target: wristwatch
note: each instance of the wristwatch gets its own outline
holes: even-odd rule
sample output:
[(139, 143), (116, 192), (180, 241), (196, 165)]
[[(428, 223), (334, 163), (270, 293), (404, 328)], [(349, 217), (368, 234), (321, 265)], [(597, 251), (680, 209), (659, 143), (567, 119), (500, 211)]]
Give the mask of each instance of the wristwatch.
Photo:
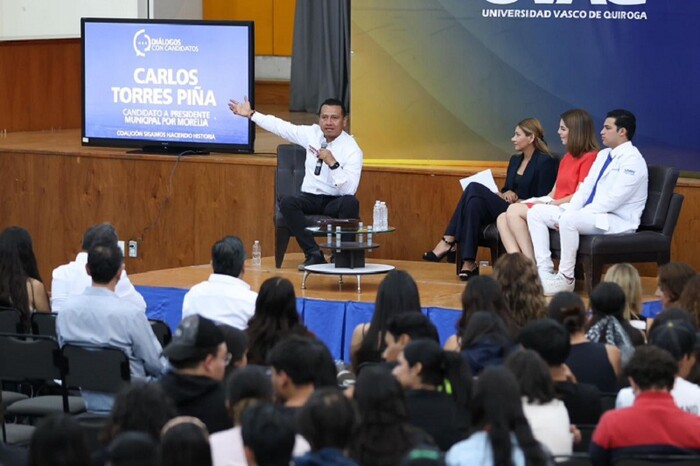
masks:
[(329, 166), (330, 170), (334, 170), (340, 167), (340, 164), (337, 160), (333, 165)]

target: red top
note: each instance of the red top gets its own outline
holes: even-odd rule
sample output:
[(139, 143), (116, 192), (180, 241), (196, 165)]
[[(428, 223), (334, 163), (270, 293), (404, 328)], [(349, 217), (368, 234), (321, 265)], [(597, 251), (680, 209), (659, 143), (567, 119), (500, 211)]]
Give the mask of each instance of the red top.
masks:
[(592, 165), (596, 158), (597, 152), (589, 152), (583, 154), (580, 158), (574, 158), (569, 152), (564, 156), (559, 165), (558, 172), (555, 184), (555, 190), (553, 198), (556, 200), (572, 195), (576, 192), (578, 186), (587, 176)]

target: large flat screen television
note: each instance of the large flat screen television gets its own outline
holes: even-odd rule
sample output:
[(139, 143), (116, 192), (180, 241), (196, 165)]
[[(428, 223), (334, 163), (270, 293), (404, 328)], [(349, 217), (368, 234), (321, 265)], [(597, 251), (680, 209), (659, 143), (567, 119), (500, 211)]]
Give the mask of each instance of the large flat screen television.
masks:
[(81, 22), (82, 58), (82, 95), (83, 101), (82, 144), (87, 145), (137, 148), (148, 153), (203, 153), (211, 151), (249, 153), (254, 149), (254, 126), (249, 120), (234, 116), (227, 106), (229, 99), (248, 96), (254, 106), (254, 31), (252, 22), (159, 20), (83, 18)]

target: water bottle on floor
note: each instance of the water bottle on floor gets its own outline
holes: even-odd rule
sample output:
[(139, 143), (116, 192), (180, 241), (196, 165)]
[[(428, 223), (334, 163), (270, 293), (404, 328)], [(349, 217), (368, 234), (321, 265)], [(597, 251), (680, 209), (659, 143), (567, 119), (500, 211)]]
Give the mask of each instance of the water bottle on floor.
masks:
[(261, 246), (258, 240), (255, 240), (252, 249), (252, 266), (255, 267), (260, 267), (261, 265)]

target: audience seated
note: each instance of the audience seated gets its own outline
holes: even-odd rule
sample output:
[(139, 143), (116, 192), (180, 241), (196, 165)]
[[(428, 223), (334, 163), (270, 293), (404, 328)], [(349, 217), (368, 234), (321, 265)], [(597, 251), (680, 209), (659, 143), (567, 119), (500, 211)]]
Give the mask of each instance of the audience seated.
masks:
[(442, 451), (446, 451), (455, 443), (464, 437), (469, 426), (469, 401), (471, 397), (471, 374), (466, 361), (460, 353), (442, 350), (436, 341), (428, 339), (417, 339), (409, 343), (398, 356), (398, 365), (393, 369), (393, 373), (405, 390), (410, 422), (415, 426), (422, 429), (432, 437)]
[(161, 459), (160, 466), (212, 466), (211, 454), (209, 445), (207, 428), (201, 420), (195, 417), (187, 416), (179, 416), (171, 420), (163, 427), (161, 435)]
[(163, 352), (172, 367), (159, 382), (165, 393), (172, 399), (179, 414), (183, 416), (193, 416), (202, 420), (211, 434), (232, 427), (231, 421), (226, 414), (222, 382), (226, 367), (230, 362), (231, 356), (227, 349), (223, 333), (212, 321), (198, 315), (194, 315), (182, 319), (170, 343)]
[[(244, 440), (241, 433), (241, 420), (243, 412), (250, 406), (259, 403), (266, 405), (273, 402), (274, 392), (270, 376), (265, 367), (252, 365), (236, 370), (226, 381), (226, 409), (233, 422), (233, 428), (211, 434), (209, 438), (213, 463), (214, 466), (246, 466), (246, 455), (244, 451)], [(296, 441), (293, 440), (294, 456), (302, 455), (310, 449), (307, 441), (297, 434)], [(263, 460), (258, 455), (257, 460)], [(259, 445), (261, 440), (257, 440)]]
[(693, 324), (695, 328), (700, 328), (700, 274), (697, 274), (689, 279), (684, 287), (680, 297), (677, 302), (677, 306), (686, 310), (693, 316)]
[[(671, 318), (667, 313), (672, 310), (667, 310), (658, 315), (652, 327), (649, 339), (649, 343), (667, 351), (674, 357), (678, 365), (678, 370), (673, 386), (670, 392), (677, 406), (688, 413), (700, 416), (700, 386), (685, 380), (695, 363), (695, 353), (696, 335), (693, 327), (687, 321)], [(635, 400), (635, 394), (631, 388), (625, 388), (620, 391), (616, 400), (616, 408), (620, 408), (632, 406)]]
[(358, 325), (353, 331), (350, 349), (353, 368), (356, 373), (360, 365), (365, 362), (379, 362), (384, 351), (387, 324), (390, 317), (396, 314), (407, 312), (421, 312), (420, 299), (417, 286), (410, 274), (401, 270), (393, 270), (383, 279), (377, 291), (374, 313), (371, 322)]
[(211, 252), (211, 263), (213, 271), (208, 280), (193, 286), (185, 295), (183, 301), (182, 318), (197, 314), (217, 322), (229, 325), (235, 328), (245, 330), (251, 317), (254, 313), (257, 294), (251, 290), (249, 285), (241, 279), (244, 273), (245, 249), (240, 239), (235, 236), (227, 236), (213, 245)]
[(570, 424), (568, 412), (563, 402), (557, 398), (553, 382), (547, 365), (535, 351), (529, 350), (522, 350), (512, 354), (507, 358), (505, 365), (515, 376), (520, 387), (524, 414), (537, 441), (548, 448), (550, 453), (554, 455), (567, 455), (572, 453), (573, 437), (570, 431)]
[(523, 412), (520, 391), (517, 381), (511, 372), (503, 367), (490, 367), (485, 369), (477, 381), (471, 406), (473, 432), (469, 438), (454, 445), (446, 455), (447, 466), (488, 465), (512, 465), (542, 466), (550, 464), (546, 453), (534, 437)]
[(359, 417), (354, 403), (349, 399), (337, 388), (325, 387), (317, 390), (313, 393), (300, 411), (297, 419), (299, 433), (310, 443), (311, 451), (302, 456), (295, 458), (293, 462), (294, 466), (358, 466), (356, 462), (346, 457), (344, 453), (353, 437), (359, 422)]
[(469, 283), (465, 288), (462, 294), (462, 314), (456, 325), (456, 333), (448, 338), (444, 346), (445, 350), (458, 351), (461, 349), (461, 338), (472, 314), (477, 311), (488, 311), (495, 312), (503, 321), (508, 329), (511, 333), (511, 338), (516, 339), (518, 330), (511, 318), (511, 313), (504, 299), (502, 291), (499, 284), (491, 276), (476, 276), (470, 279)]
[(90, 466), (90, 456), (83, 430), (77, 420), (69, 415), (62, 413), (49, 416), (40, 421), (32, 436), (29, 448), (28, 466), (70, 465), (75, 466)]
[(546, 306), (541, 280), (534, 262), (521, 253), (513, 253), (501, 256), (494, 265), (494, 277), (501, 287), (505, 301), (511, 313), (515, 325), (519, 330), (529, 322), (545, 316)]
[(501, 318), (495, 312), (478, 311), (473, 313), (467, 324), (461, 339), (461, 354), (467, 359), (473, 376), (478, 376), (485, 367), (496, 365), (501, 365), (510, 352), (515, 348), (507, 329)]
[(295, 442), (295, 430), (291, 421), (270, 404), (257, 404), (249, 407), (243, 412), (241, 422), (241, 435), (248, 466), (289, 466)]
[(618, 392), (618, 379), (622, 372), (621, 351), (614, 345), (589, 341), (584, 331), (586, 323), (586, 308), (581, 298), (573, 292), (559, 292), (551, 300), (549, 304), (549, 317), (563, 325), (569, 333), (571, 348), (569, 355), (565, 362), (568, 367), (579, 382), (596, 385), (601, 392), (608, 393)]
[(624, 319), (630, 321), (635, 328), (645, 329), (646, 325), (642, 320), (641, 314), (643, 305), (642, 300), (642, 287), (640, 275), (636, 268), (631, 263), (618, 263), (611, 266), (606, 272), (603, 281), (615, 283), (619, 285), (625, 294), (625, 308), (623, 312)]
[[(681, 262), (670, 262), (659, 267), (657, 279), (657, 288), (655, 295), (661, 302), (662, 309), (666, 309), (675, 306), (687, 282), (696, 275), (695, 270), (688, 264)], [(657, 313), (647, 312), (643, 313), (643, 316), (648, 319), (653, 319)]]
[(427, 445), (420, 445), (409, 451), (409, 453), (404, 457), (399, 465), (402, 466), (445, 466), (445, 455), (438, 448)]
[(685, 412), (676, 406), (670, 393), (678, 372), (678, 364), (670, 353), (653, 345), (638, 347), (625, 370), (634, 391), (638, 394), (632, 407), (607, 411), (601, 419), (593, 435), (590, 447), (591, 460), (594, 465), (612, 465), (618, 459), (631, 454), (700, 454), (700, 417)]
[(269, 351), (280, 341), (289, 335), (313, 336), (300, 320), (296, 305), (296, 298), (293, 284), (288, 279), (280, 277), (273, 277), (264, 281), (261, 286), (255, 304), (255, 313), (248, 323), (247, 333), (250, 339), (248, 354), (248, 360), (250, 364), (264, 365)]
[(439, 342), (438, 332), (435, 326), (428, 317), (421, 313), (406, 313), (393, 316), (389, 320), (385, 339), (386, 347), (383, 355), (383, 359), (388, 362), (393, 363), (397, 361), (399, 355), (410, 342), (414, 340), (424, 338)]
[(596, 424), (602, 412), (600, 391), (593, 385), (578, 382), (565, 363), (569, 354), (571, 346), (568, 333), (561, 324), (551, 319), (543, 319), (529, 323), (521, 332), (519, 341), (523, 348), (535, 350), (549, 367), (557, 396), (563, 401), (568, 411), (570, 422), (574, 424)]
[[(60, 312), (63, 308), (63, 303), (69, 296), (80, 294), (91, 285), (91, 279), (86, 270), (88, 252), (93, 246), (103, 244), (117, 244), (118, 236), (114, 226), (108, 223), (104, 223), (90, 226), (83, 235), (81, 250), (76, 256), (75, 260), (67, 264), (60, 266), (53, 270), (51, 289), (51, 307), (53, 312)], [(146, 303), (144, 299), (135, 289), (128, 278), (126, 270), (122, 270), (115, 291), (117, 296), (146, 312)]]
[[(87, 264), (87, 272), (92, 280), (92, 285), (78, 294), (68, 296), (62, 303), (63, 308), (56, 318), (56, 330), (59, 342), (63, 346), (67, 344), (89, 347), (110, 347), (119, 349), (129, 358), (131, 380), (150, 380), (160, 377), (165, 369), (165, 360), (160, 357), (162, 349), (143, 310), (131, 302), (119, 297), (115, 291), (120, 276), (123, 269), (123, 254), (115, 243), (99, 245), (93, 245), (88, 253)], [(82, 390), (88, 412), (108, 413), (112, 407), (114, 395)]]
[(15, 308), (20, 311), (25, 332), (29, 332), (31, 328), (31, 313), (36, 311), (43, 312), (51, 312), (46, 291), (39, 275), (32, 246), (31, 237), (27, 231), (19, 227), (10, 227), (0, 232), (0, 306)]
[(362, 466), (378, 466), (398, 464), (401, 458), (411, 449), (422, 442), (431, 441), (427, 434), (409, 423), (406, 401), (401, 385), (384, 366), (376, 365), (363, 369), (358, 376), (353, 396), (359, 410), (360, 424), (350, 439), (349, 456)]
[(107, 461), (109, 466), (151, 466), (159, 464), (159, 453), (158, 444), (153, 437), (143, 432), (127, 431), (117, 436), (109, 445), (107, 449)]
[(225, 324), (218, 324), (218, 326), (222, 332), (226, 343), (227, 349), (231, 357), (230, 363), (226, 365), (225, 378), (229, 376), (236, 369), (244, 367), (248, 365), (248, 356), (247, 358), (249, 341), (247, 333), (244, 331)]

